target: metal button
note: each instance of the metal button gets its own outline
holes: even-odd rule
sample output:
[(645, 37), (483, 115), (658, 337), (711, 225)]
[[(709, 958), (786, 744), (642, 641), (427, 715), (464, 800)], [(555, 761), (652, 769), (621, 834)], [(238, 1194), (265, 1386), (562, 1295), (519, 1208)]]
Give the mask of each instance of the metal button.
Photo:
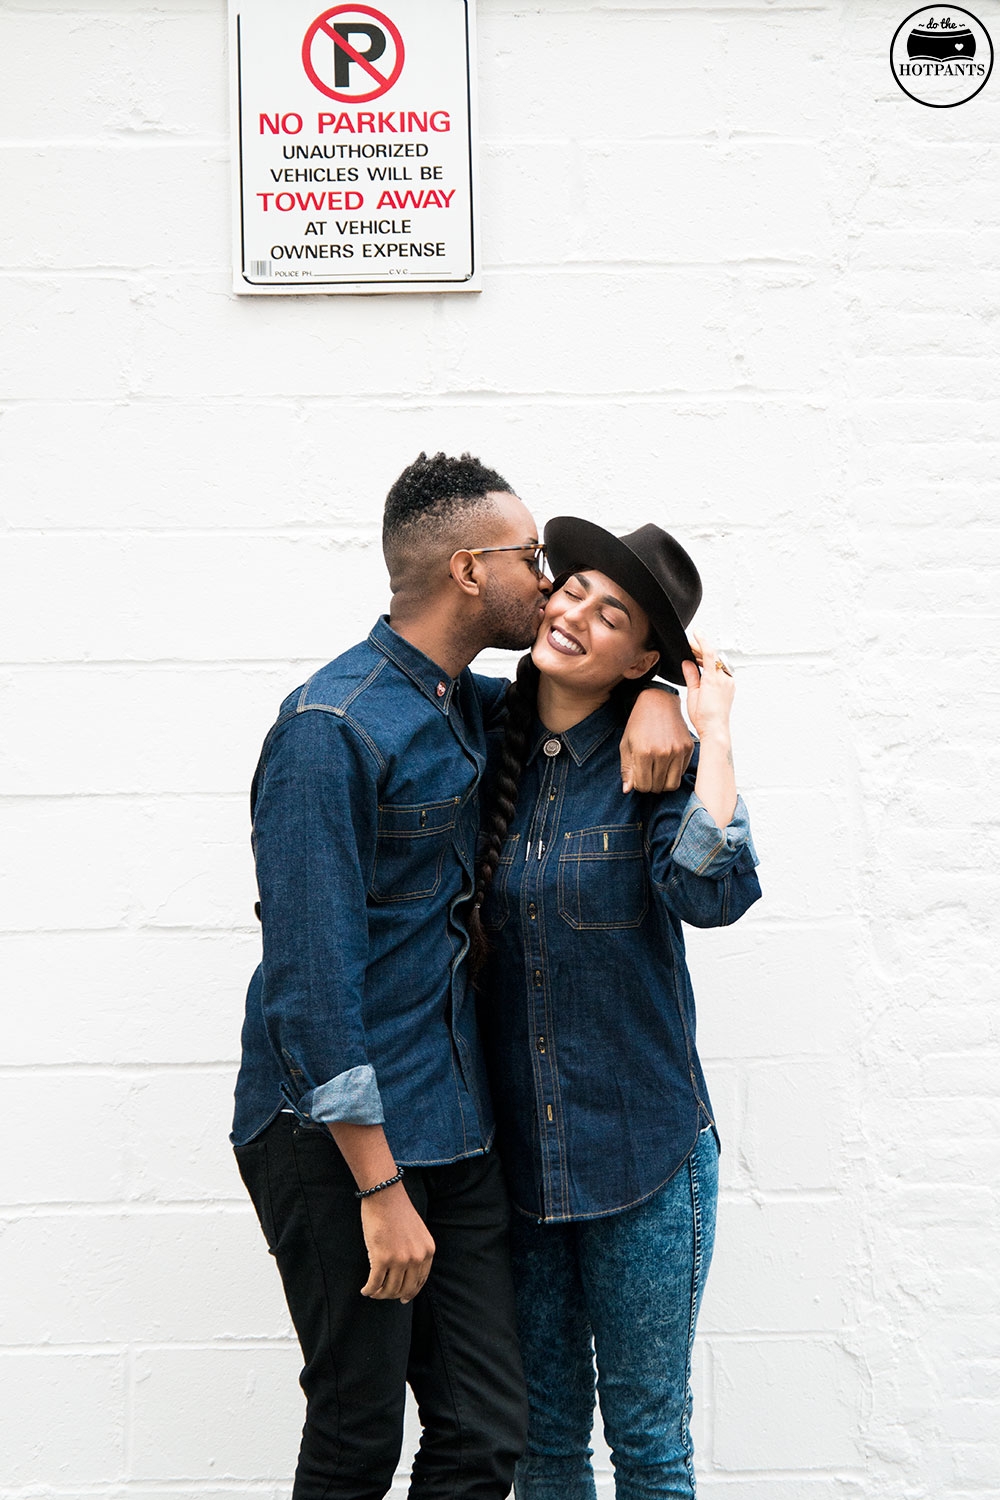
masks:
[(546, 756), (553, 757), (559, 754), (561, 749), (561, 742), (557, 739), (553, 738), (546, 741), (543, 746), (543, 751)]
[(535, 968), (533, 976), (535, 988), (540, 988), (542, 985), (542, 972), (540, 968)]
[(539, 1035), (536, 1039), (536, 1044), (538, 1052), (542, 1054), (546, 1053), (546, 1039), (544, 1035)]
[(436, 688), (436, 693), (439, 698), (444, 696), (447, 690), (445, 683), (439, 682)]
[(537, 909), (535, 903), (529, 903), (528, 910), (529, 919), (534, 922), (537, 918)]

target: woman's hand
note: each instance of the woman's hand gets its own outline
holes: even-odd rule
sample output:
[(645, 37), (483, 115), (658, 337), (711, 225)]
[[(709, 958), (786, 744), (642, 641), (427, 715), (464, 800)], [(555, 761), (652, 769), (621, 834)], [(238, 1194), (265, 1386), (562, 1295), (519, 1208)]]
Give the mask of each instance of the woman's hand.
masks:
[(697, 635), (691, 635), (692, 650), (700, 665), (685, 660), (683, 667), (687, 689), (687, 713), (699, 737), (699, 762), (694, 791), (720, 829), (726, 828), (735, 812), (737, 794), (729, 725), (731, 709), (735, 693), (735, 680), (709, 641)]
[(720, 731), (728, 737), (730, 714), (735, 694), (735, 679), (709, 642), (695, 633), (691, 637), (692, 652), (699, 666), (687, 660), (682, 664), (687, 690), (687, 714), (700, 740)]

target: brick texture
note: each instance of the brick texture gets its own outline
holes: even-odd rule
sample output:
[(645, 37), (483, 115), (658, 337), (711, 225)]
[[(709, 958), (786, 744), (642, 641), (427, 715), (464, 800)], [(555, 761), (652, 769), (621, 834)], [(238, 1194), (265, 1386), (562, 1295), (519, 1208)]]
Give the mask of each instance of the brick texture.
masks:
[[(7, 1013), (0, 1075), (7, 1144), (0, 1179), (0, 1489), (13, 1500), (282, 1500), (302, 1413), (288, 1315), (225, 1142), (244, 987), (257, 950), (245, 796), (260, 739), (283, 693), (364, 631), (387, 599), (378, 539), (381, 495), (419, 448), (472, 449), (509, 476), (539, 518), (577, 509), (622, 530), (658, 517), (690, 543), (707, 579), (703, 617), (739, 665), (737, 751), (762, 857), (766, 900), (733, 931), (691, 935), (703, 1048), (725, 1142), (719, 1238), (696, 1359), (694, 1424), (705, 1500), (983, 1500), (998, 1493), (1000, 1416), (997, 1175), (1000, 1102), (995, 987), (997, 560), (1000, 74), (961, 109), (921, 109), (893, 85), (886, 54), (907, 6), (855, 0), (479, 0), (484, 286), (481, 297), (237, 299), (230, 294), (225, 0), (11, 0), (0, 7), (0, 153), (6, 189), (0, 234), (0, 848), (0, 953)], [(598, 1443), (601, 1497), (612, 1494), (608, 1456)], [(1000, 43), (996, 0), (976, 9)]]

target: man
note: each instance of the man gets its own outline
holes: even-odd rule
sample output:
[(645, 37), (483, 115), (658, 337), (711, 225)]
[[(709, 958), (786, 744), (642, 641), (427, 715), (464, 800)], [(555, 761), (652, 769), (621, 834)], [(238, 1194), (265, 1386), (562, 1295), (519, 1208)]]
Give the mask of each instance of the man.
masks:
[[(525, 1409), (506, 1247), (507, 1205), (498, 1162), (490, 1150), (493, 1123), (466, 969), (462, 908), (471, 893), (487, 729), (502, 712), (503, 683), (469, 674), (467, 665), (484, 647), (524, 648), (534, 640), (547, 594), (535, 521), (503, 479), (474, 459), (420, 456), (392, 486), (386, 504), (383, 541), (392, 590), (391, 614), (368, 637), (290, 694), (264, 744), (251, 793), (264, 957), (249, 988), (233, 1137), (239, 1165), (280, 1272), (305, 1361), (301, 1381), (308, 1403), (292, 1500), (379, 1500), (390, 1486), (400, 1449), (406, 1384), (416, 1395), (423, 1431), (412, 1474), (413, 1495), (503, 1500), (524, 1440)], [(667, 695), (655, 694), (653, 719), (682, 762), (687, 734)]]

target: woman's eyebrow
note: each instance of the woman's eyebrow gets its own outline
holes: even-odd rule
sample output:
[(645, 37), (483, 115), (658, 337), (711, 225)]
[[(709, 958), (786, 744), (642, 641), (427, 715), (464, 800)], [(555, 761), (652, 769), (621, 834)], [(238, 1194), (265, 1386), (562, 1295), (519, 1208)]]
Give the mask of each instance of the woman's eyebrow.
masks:
[[(601, 602), (607, 605), (621, 610), (631, 622), (631, 614), (624, 602), (611, 595), (606, 594), (601, 597)], [(576, 580), (588, 595), (592, 591), (591, 586), (588, 579), (582, 574), (578, 573), (573, 575)]]

